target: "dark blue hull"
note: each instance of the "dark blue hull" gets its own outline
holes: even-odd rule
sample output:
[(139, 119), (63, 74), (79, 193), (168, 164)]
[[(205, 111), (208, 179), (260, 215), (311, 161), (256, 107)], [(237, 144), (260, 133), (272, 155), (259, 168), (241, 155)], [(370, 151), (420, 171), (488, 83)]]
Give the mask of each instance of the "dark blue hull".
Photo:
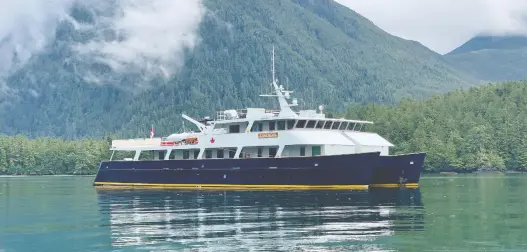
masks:
[(381, 156), (377, 152), (369, 153), (328, 156), (302, 157), (230, 159), (172, 160), (146, 161), (106, 161), (102, 162), (94, 182), (95, 186), (153, 186), (176, 187), (198, 187), (261, 188), (293, 188), (300, 189), (304, 188), (365, 189), (369, 186), (374, 187), (418, 187), (419, 179), (424, 166), (425, 153), (390, 156)]
[(176, 160), (141, 161), (106, 161), (102, 162), (94, 182), (96, 186), (106, 185), (115, 186), (159, 186), (182, 187), (230, 187), (253, 188), (318, 188), (367, 189), (371, 181), (375, 169), (381, 160), (378, 152), (370, 153), (327, 156), (268, 158), (224, 159)]
[(423, 170), (426, 153), (417, 153), (415, 154), (411, 154), (388, 156), (380, 156), (380, 163), (378, 167), (376, 167), (370, 186), (375, 187), (397, 187), (401, 186), (412, 187), (417, 187)]

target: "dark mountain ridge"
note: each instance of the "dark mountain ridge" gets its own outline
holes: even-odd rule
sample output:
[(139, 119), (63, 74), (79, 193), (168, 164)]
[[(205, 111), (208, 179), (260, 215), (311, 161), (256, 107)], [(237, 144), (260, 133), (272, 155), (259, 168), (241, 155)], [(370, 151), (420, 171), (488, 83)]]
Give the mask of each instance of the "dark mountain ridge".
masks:
[(447, 55), (461, 54), (466, 53), (489, 49), (510, 50), (520, 49), (527, 48), (527, 36), (521, 35), (509, 35), (501, 36), (485, 35), (481, 35), (473, 38), (446, 54)]
[(522, 80), (527, 78), (527, 37), (522, 35), (506, 35), (502, 36), (476, 36), (451, 52), (445, 55), (445, 59), (455, 66), (459, 69), (481, 80), (488, 81), (499, 81)]

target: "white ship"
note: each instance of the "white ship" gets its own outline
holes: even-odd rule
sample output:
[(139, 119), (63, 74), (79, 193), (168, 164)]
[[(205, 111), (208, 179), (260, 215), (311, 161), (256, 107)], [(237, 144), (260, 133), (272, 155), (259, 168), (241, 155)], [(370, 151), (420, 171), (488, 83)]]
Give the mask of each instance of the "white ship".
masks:
[[(161, 138), (114, 140), (111, 145), (112, 159), (102, 162), (94, 183), (95, 186), (139, 186), (241, 188), (299, 188), (366, 189), (371, 186), (395, 187), (400, 186), (417, 187), (425, 156), (421, 153), (391, 156), (388, 149), (394, 145), (374, 132), (363, 131), (364, 126), (373, 122), (338, 118), (327, 118), (323, 112), (323, 106), (319, 106), (318, 110), (293, 110), (298, 104), (297, 99), (291, 97), (292, 91), (285, 90), (282, 85), (278, 85), (274, 69), (274, 47), (272, 57), (272, 86), (274, 93), (260, 96), (274, 97), (278, 100), (279, 110), (260, 108), (232, 109), (217, 112), (215, 119), (208, 117), (198, 120), (183, 114), (182, 117), (196, 126), (197, 131), (177, 133)], [(135, 155), (119, 160), (114, 159), (115, 151), (132, 151)]]

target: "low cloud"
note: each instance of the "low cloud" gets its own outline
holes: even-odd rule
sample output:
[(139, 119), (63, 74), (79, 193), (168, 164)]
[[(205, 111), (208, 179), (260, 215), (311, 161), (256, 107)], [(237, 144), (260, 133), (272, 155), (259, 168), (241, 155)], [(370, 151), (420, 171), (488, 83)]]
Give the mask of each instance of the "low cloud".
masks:
[(54, 36), (54, 32), (58, 24), (63, 21), (69, 19), (68, 12), (73, 3), (73, 0), (17, 0), (15, 1), (4, 1), (0, 2), (0, 94), (6, 94), (11, 89), (7, 87), (5, 81), (8, 76), (25, 65), (30, 60), (33, 55), (42, 51)]
[[(90, 24), (82, 24), (80, 29), (94, 36), (85, 43), (75, 45), (75, 49), (86, 61), (103, 65), (118, 73), (134, 73), (146, 80), (155, 77), (169, 77), (183, 65), (184, 53), (186, 49), (192, 49), (199, 41), (197, 31), (205, 13), (205, 9), (200, 0), (134, 0), (120, 1), (116, 3), (110, 3), (105, 0), (91, 0), (99, 3), (92, 11), (94, 23)], [(104, 74), (101, 71), (89, 74), (89, 80), (105, 80)], [(90, 8), (93, 4), (85, 4), (84, 8)]]
[(0, 93), (9, 89), (5, 83), (6, 78), (23, 67), (36, 55), (44, 51), (54, 40), (57, 29), (61, 24), (68, 23), (78, 32), (86, 36), (83, 41), (72, 44), (73, 54), (68, 56), (80, 65), (77, 73), (90, 82), (122, 81), (128, 72), (146, 81), (157, 76), (168, 77), (176, 72), (183, 64), (185, 50), (193, 48), (199, 42), (198, 29), (205, 12), (205, 8), (200, 0), (17, 0), (0, 2)]
[(522, 34), (527, 35), (527, 0), (425, 0), (338, 0), (336, 1), (350, 8), (374, 22), (379, 27), (394, 35), (418, 41), (432, 49), (441, 53), (445, 53), (457, 47), (474, 36), (481, 34), (493, 35), (514, 34)]

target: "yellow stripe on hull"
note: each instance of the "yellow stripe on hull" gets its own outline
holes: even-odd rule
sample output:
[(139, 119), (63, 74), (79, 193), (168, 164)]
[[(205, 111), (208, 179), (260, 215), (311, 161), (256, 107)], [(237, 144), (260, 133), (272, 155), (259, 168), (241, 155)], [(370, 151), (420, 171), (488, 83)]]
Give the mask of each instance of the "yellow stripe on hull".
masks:
[(398, 184), (395, 183), (391, 184), (371, 184), (370, 187), (385, 188), (397, 188), (401, 187), (408, 188), (417, 188), (419, 187), (418, 183), (406, 183)]
[(229, 189), (238, 190), (242, 189), (269, 190), (282, 190), (287, 189), (291, 190), (306, 189), (323, 189), (342, 190), (346, 189), (359, 190), (367, 190), (369, 185), (254, 185), (232, 184), (161, 184), (139, 183), (132, 183), (110, 182), (95, 182), (94, 185), (99, 187), (104, 186), (105, 188), (110, 187), (116, 188), (131, 187), (140, 187), (163, 188), (188, 189)]

